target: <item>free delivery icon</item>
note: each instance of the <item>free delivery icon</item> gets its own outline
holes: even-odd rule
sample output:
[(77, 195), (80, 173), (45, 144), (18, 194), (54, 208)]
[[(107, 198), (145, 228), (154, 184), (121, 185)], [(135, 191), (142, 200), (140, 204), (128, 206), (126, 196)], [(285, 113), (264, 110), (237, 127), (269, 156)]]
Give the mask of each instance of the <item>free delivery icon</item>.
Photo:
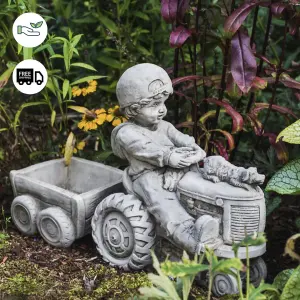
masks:
[(39, 61), (31, 59), (25, 60), (19, 63), (15, 68), (13, 72), (13, 82), (16, 88), (21, 92), (25, 94), (35, 94), (41, 91), (45, 86), (47, 84), (48, 78), (47, 70), (45, 68)]
[(25, 82), (27, 85), (31, 85), (34, 82), (39, 85), (41, 85), (43, 82), (43, 74), (39, 71), (35, 71), (34, 73), (34, 69), (17, 69), (17, 82), (21, 85), (23, 85)]

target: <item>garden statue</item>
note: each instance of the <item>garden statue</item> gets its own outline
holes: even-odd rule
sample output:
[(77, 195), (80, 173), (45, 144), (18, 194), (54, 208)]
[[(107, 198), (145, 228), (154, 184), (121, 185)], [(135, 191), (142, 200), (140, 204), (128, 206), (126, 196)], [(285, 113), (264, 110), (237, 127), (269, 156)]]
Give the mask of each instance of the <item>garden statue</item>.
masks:
[[(214, 250), (216, 255), (223, 258), (235, 257), (231, 244), (244, 240), (245, 235), (264, 231), (265, 223), (265, 201), (263, 191), (257, 186), (263, 183), (265, 177), (257, 172), (256, 168), (245, 168), (232, 165), (219, 155), (206, 158), (206, 154), (195, 142), (194, 138), (180, 132), (170, 123), (163, 120), (167, 112), (165, 102), (173, 91), (172, 83), (167, 73), (161, 67), (148, 63), (144, 63), (129, 68), (121, 77), (117, 85), (117, 95), (121, 110), (129, 120), (113, 129), (111, 140), (113, 152), (118, 156), (129, 161), (129, 166), (124, 171), (95, 162), (73, 157), (70, 164), (66, 167), (62, 158), (44, 162), (16, 171), (11, 171), (10, 176), (15, 198), (11, 207), (12, 219), (20, 231), (28, 235), (33, 235), (38, 231), (46, 242), (56, 247), (69, 247), (75, 240), (91, 232), (97, 248), (103, 259), (111, 264), (127, 270), (139, 270), (152, 263), (150, 250), (166, 243), (166, 250), (171, 244), (171, 251), (184, 249), (191, 254), (199, 253), (205, 250), (205, 245)], [(251, 258), (251, 283), (257, 286), (266, 276), (266, 267), (261, 255), (266, 251), (266, 244), (240, 248), (237, 254), (240, 259)], [(217, 274), (213, 282), (213, 291), (216, 297), (237, 292), (237, 280), (233, 275)], [(203, 168), (199, 168), (198, 163), (203, 160), (204, 164)]]
[(172, 83), (166, 71), (155, 65), (147, 63), (137, 65), (127, 70), (119, 80), (116, 91), (120, 107), (129, 121), (122, 124), (115, 128), (112, 134), (111, 141), (113, 150), (116, 155), (129, 161), (130, 165), (126, 172), (128, 180), (132, 181), (133, 192), (142, 200), (150, 213), (154, 216), (157, 223), (177, 245), (191, 253), (199, 253), (205, 243), (215, 242), (219, 234), (219, 220), (208, 215), (204, 215), (195, 220), (182, 206), (176, 193), (177, 183), (192, 165), (196, 164), (207, 155), (195, 142), (194, 138), (180, 132), (170, 123), (163, 120), (167, 112), (165, 102), (173, 92)]

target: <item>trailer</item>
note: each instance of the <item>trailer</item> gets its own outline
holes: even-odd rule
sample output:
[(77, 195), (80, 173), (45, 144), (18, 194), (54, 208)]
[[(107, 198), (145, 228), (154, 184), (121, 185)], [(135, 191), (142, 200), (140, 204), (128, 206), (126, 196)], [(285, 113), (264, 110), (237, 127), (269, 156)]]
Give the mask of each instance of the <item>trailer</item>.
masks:
[(39, 232), (45, 241), (53, 246), (62, 247), (69, 247), (74, 241), (90, 233), (91, 231), (91, 220), (97, 206), (104, 198), (113, 193), (124, 191), (122, 181), (123, 171), (103, 164), (79, 158), (72, 157), (70, 166), (66, 167), (64, 163), (64, 159), (57, 159), (44, 162), (16, 171), (11, 171), (10, 177), (15, 197), (11, 207), (11, 213), (13, 221), (17, 228), (23, 233), (27, 235), (33, 235)]

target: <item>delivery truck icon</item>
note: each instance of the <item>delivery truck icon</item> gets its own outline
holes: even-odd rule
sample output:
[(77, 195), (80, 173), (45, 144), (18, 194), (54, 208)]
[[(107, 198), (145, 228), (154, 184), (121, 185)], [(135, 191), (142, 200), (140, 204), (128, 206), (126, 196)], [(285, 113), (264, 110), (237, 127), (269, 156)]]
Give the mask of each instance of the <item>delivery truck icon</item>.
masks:
[(37, 85), (41, 85), (43, 83), (44, 79), (44, 78), (43, 74), (39, 71), (34, 71), (34, 69), (32, 68), (18, 68), (16, 71), (16, 75), (18, 84), (23, 85), (25, 82), (27, 85), (31, 85), (34, 81)]

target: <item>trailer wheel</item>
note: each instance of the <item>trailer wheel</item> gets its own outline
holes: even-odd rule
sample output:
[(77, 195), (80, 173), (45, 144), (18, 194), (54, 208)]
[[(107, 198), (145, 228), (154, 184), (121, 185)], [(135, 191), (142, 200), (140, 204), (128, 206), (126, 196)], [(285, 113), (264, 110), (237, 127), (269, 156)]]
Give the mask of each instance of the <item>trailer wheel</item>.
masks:
[(122, 193), (116, 193), (105, 198), (96, 208), (92, 221), (92, 235), (97, 247), (98, 252), (102, 255), (103, 259), (112, 265), (117, 266), (125, 270), (140, 270), (151, 263), (151, 258), (150, 249), (154, 246), (156, 234), (155, 227), (150, 215), (144, 207), (141, 201), (132, 195), (126, 195)]
[(46, 242), (53, 246), (66, 248), (70, 246), (74, 242), (75, 238), (75, 230), (73, 222), (70, 218), (61, 208), (57, 207), (51, 207), (41, 211), (38, 215), (37, 219), (37, 223), (38, 229), (41, 235)]
[(20, 195), (15, 198), (12, 203), (11, 207), (11, 211), (12, 219), (17, 228), (23, 233), (27, 235), (34, 235), (37, 231), (36, 219), (39, 211), (39, 206), (38, 201), (29, 195)]

